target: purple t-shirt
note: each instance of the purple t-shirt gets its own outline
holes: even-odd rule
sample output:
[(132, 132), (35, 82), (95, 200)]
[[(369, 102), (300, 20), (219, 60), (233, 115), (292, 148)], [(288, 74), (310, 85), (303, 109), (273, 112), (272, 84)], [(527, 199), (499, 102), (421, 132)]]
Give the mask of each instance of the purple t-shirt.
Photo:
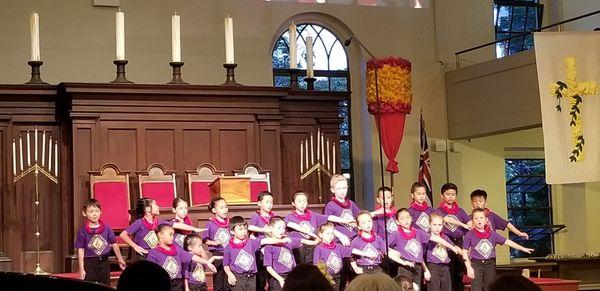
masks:
[[(457, 225), (451, 224), (444, 222), (443, 233), (448, 236), (452, 239), (457, 239), (462, 238), (466, 231), (463, 227)], [(462, 222), (462, 223), (466, 223), (470, 220), (469, 217), (461, 207), (456, 214), (449, 214), (444, 211), (440, 206), (434, 212), (443, 217), (450, 217)]]
[[(260, 228), (264, 228), (268, 223), (270, 219), (273, 216), (266, 217), (262, 216), (257, 212), (252, 215), (250, 219), (249, 224)], [(255, 233), (254, 232), (255, 237), (260, 240), (261, 239), (265, 237), (264, 233), (259, 232)]]
[(327, 267), (329, 273), (333, 276), (339, 274), (343, 266), (343, 258), (351, 257), (352, 253), (352, 249), (332, 242), (335, 248), (329, 248), (322, 244), (317, 245), (314, 250), (313, 257), (313, 264), (317, 264), (323, 262)]
[(496, 257), (495, 248), (497, 244), (503, 245), (507, 239), (500, 235), (493, 230), (491, 230), (489, 238), (485, 239), (480, 239), (475, 232), (479, 230), (473, 229), (465, 234), (463, 241), (463, 249), (469, 250), (469, 258), (477, 260), (484, 260), (494, 258)]
[[(426, 258), (428, 263), (441, 264), (448, 264), (450, 261), (447, 248), (441, 244), (430, 240), (426, 245), (427, 248), (426, 253)], [(442, 234), (441, 236), (447, 243), (454, 244), (447, 236)]]
[[(175, 229), (174, 238), (174, 243), (179, 247), (183, 249), (184, 242), (185, 238), (187, 235), (192, 233), (191, 231), (187, 231), (183, 230)], [(184, 223), (188, 225), (193, 226), (193, 225), (187, 216), (183, 223)], [(181, 222), (175, 218), (174, 217), (171, 221), (172, 223)]]
[(413, 262), (418, 263), (424, 263), (423, 254), (423, 245), (430, 241), (430, 234), (416, 228), (413, 228), (416, 233), (414, 237), (409, 239), (405, 238), (400, 232), (401, 230), (392, 234), (388, 241), (389, 246), (400, 252), (403, 259)]
[(172, 247), (176, 249), (173, 255), (169, 255), (162, 251), (157, 248), (151, 249), (148, 255), (147, 260), (155, 263), (161, 266), (169, 275), (171, 279), (179, 279), (184, 278), (184, 273), (187, 277), (187, 271), (184, 270), (184, 266), (188, 266), (192, 259), (192, 254), (183, 251), (173, 245)]
[(184, 278), (188, 279), (190, 284), (201, 284), (206, 283), (206, 276), (205, 272), (204, 267), (203, 265), (197, 262), (192, 260), (189, 264), (184, 264), (185, 268), (186, 268), (186, 272), (184, 272)]
[[(124, 230), (129, 234), (133, 236), (133, 240), (136, 244), (145, 249), (148, 250), (155, 248), (158, 244), (158, 238), (155, 231), (148, 228), (147, 224), (143, 222), (144, 218), (141, 218), (136, 220)], [(173, 221), (168, 221), (157, 219), (156, 226), (164, 224), (173, 225)]]
[(421, 211), (416, 209), (412, 207), (407, 207), (408, 211), (410, 214), (412, 218), (412, 226), (421, 230), (425, 232), (429, 232), (430, 226), (430, 214), (434, 212), (434, 208), (428, 207), (425, 211)]
[[(347, 199), (348, 204), (349, 204), (348, 208), (344, 208), (337, 203), (333, 201), (329, 201), (326, 205), (324, 211), (324, 215), (328, 216), (331, 215), (340, 217), (344, 219), (355, 219), (356, 215), (360, 212), (360, 208), (351, 200)], [(351, 226), (335, 223), (334, 222), (336, 230), (345, 235), (351, 240), (357, 236), (357, 229)]]
[(223, 263), (224, 266), (229, 266), (232, 272), (239, 274), (254, 274), (257, 272), (257, 268), (255, 255), (256, 251), (260, 249), (261, 245), (260, 240), (256, 239), (248, 239), (242, 244), (237, 244), (235, 245), (231, 242), (224, 248)]
[(367, 257), (359, 257), (355, 260), (359, 266), (369, 266), (380, 265), (382, 258), (382, 254), (385, 253), (386, 249), (385, 243), (382, 238), (373, 233), (376, 238), (372, 241), (367, 241), (359, 236), (353, 239), (351, 243), (351, 248), (360, 250), (367, 254), (374, 254), (378, 256), (374, 259), (371, 259)]
[[(506, 230), (508, 223), (508, 221), (499, 216), (495, 213), (491, 211), (487, 212), (487, 220), (488, 218), (487, 224), (494, 230)], [(469, 218), (472, 219), (472, 215), (469, 215)]]
[(264, 257), (263, 261), (265, 267), (270, 266), (279, 274), (285, 273), (289, 273), (296, 265), (296, 264), (292, 250), (301, 247), (301, 239), (297, 238), (291, 238), (291, 242), (283, 244), (272, 245), (268, 245), (264, 247)]
[(375, 226), (375, 231), (378, 236), (383, 238), (385, 236), (385, 232), (387, 229), (388, 236), (392, 234), (393, 232), (397, 231), (397, 224), (394, 218), (394, 216), (388, 217), (386, 219), (384, 223), (384, 216), (382, 215), (378, 215), (374, 217), (373, 218), (373, 222)]
[[(316, 213), (306, 210), (305, 214), (306, 215), (302, 217), (296, 214), (294, 209), (293, 212), (287, 215), (285, 218), (286, 225), (291, 222), (293, 222), (299, 225), (304, 229), (310, 232), (315, 234), (319, 226), (326, 223), (328, 220), (328, 216), (321, 214)], [(288, 233), (289, 237), (302, 238), (308, 239), (309, 236), (295, 230), (292, 230)]]
[(98, 257), (106, 255), (110, 252), (112, 244), (116, 243), (116, 238), (112, 229), (106, 224), (103, 224), (97, 228), (90, 228), (88, 229), (85, 225), (80, 227), (77, 236), (74, 247), (79, 249), (80, 248), (84, 248), (84, 257)]
[(202, 234), (203, 242), (209, 240), (214, 241), (220, 244), (216, 246), (208, 246), (208, 250), (211, 252), (223, 252), (224, 247), (228, 245), (231, 237), (229, 229), (229, 222), (228, 218), (225, 225), (220, 226), (215, 222), (216, 218), (211, 218), (206, 225), (206, 230)]

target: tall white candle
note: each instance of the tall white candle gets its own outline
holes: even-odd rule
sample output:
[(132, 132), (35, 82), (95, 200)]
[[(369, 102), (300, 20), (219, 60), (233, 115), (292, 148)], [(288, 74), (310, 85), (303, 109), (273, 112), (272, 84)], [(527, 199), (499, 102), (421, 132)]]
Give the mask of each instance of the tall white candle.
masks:
[(321, 133), (321, 139), (320, 137), (321, 143), (321, 156), (322, 154), (321, 161), (324, 166), (325, 164), (325, 155), (324, 138), (323, 133)]
[(233, 64), (235, 63), (234, 56), (234, 51), (233, 30), (233, 20), (229, 15), (224, 19), (225, 29), (225, 44), (226, 52), (225, 50), (226, 56), (226, 64)]
[(322, 161), (320, 153), (320, 135), (321, 137), (320, 129), (318, 129), (317, 134), (316, 143), (317, 151), (316, 158), (318, 162), (321, 161)]
[(13, 138), (12, 142), (13, 158), (13, 176), (16, 176), (16, 142), (14, 138)]
[(313, 58), (313, 40), (312, 36), (307, 36), (306, 41), (306, 53), (307, 73), (307, 77), (312, 78), (314, 77)]
[(30, 19), (31, 44), (31, 61), (40, 61), (40, 53), (39, 30), (39, 15), (34, 11), (31, 16)]
[(34, 162), (37, 163), (38, 157), (38, 132), (37, 127), (36, 125), (34, 132)]
[(297, 67), (297, 33), (296, 26), (294, 22), (292, 22), (289, 27), (289, 52), (290, 63), (289, 65), (290, 69), (296, 69)]
[(48, 162), (48, 171), (51, 172), (52, 170), (52, 144), (53, 146), (52, 140), (52, 136), (50, 136), (49, 139), (49, 145)]
[(27, 133), (27, 137), (26, 141), (27, 145), (27, 162), (28, 168), (31, 164), (30, 147), (30, 132), (28, 129)]
[(330, 170), (331, 170), (330, 157), (330, 148), (329, 139), (327, 139), (326, 142), (326, 151), (327, 169)]
[(55, 148), (55, 165), (54, 170), (55, 172), (55, 176), (58, 177), (58, 170), (59, 166), (58, 159), (58, 144), (55, 140), (54, 150)]
[(23, 153), (22, 138), (20, 134), (19, 136), (19, 149), (20, 167), (20, 171), (23, 172)]
[(333, 162), (333, 169), (332, 173), (335, 174), (336, 172), (336, 163), (337, 165), (336, 158), (336, 152), (335, 141), (333, 144), (333, 149), (332, 153), (333, 159), (332, 158)]
[(302, 174), (304, 169), (303, 164), (304, 154), (303, 145), (304, 141), (302, 140), (301, 139), (300, 146), (300, 174)]
[(308, 138), (306, 138), (305, 143), (305, 149), (306, 165), (307, 171), (312, 165), (313, 164), (309, 164), (309, 155), (308, 142), (309, 142)]
[(181, 49), (180, 28), (180, 17), (175, 11), (175, 14), (173, 15), (171, 20), (172, 24), (172, 61), (175, 62), (181, 62)]
[(42, 167), (45, 166), (45, 147), (46, 141), (45, 143), (46, 139), (46, 134), (44, 129), (42, 137)]
[(125, 60), (125, 45), (124, 22), (124, 14), (119, 8), (119, 10), (116, 14), (116, 59), (119, 60)]
[(311, 162), (311, 166), (314, 165), (314, 144), (313, 135), (311, 132), (310, 137), (310, 150)]

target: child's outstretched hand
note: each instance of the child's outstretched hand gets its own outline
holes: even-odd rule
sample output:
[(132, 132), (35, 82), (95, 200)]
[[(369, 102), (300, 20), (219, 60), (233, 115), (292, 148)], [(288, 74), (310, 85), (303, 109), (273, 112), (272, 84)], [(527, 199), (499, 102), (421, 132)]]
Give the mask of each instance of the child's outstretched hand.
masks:
[(118, 261), (120, 269), (123, 270), (126, 268), (126, 263), (123, 259), (119, 259)]
[(348, 237), (344, 235), (340, 235), (339, 237), (338, 235), (338, 238), (343, 246), (347, 247), (350, 246), (351, 243)]
[(518, 235), (518, 236), (527, 240), (529, 239), (529, 235), (528, 234), (524, 232), (520, 232)]
[(207, 230), (207, 228), (194, 228), (194, 229), (193, 231), (198, 233), (203, 232)]
[(208, 263), (212, 264), (215, 260), (219, 260), (223, 258), (223, 256), (214, 256), (210, 257), (207, 261), (208, 261)]
[(456, 254), (461, 255), (463, 254), (463, 252), (461, 248), (457, 246), (453, 246), (455, 247), (452, 249)]
[[(217, 272), (216, 267), (211, 263), (213, 262), (208, 262), (206, 265), (208, 268), (209, 269), (214, 273), (216, 273)], [(235, 275), (234, 278), (235, 280)], [(235, 285), (235, 282), (234, 283)]]
[(413, 268), (415, 266), (413, 262), (408, 261), (404, 260), (405, 261), (401, 263), (402, 265)]
[(532, 248), (526, 248), (524, 247), (520, 250), (526, 253), (530, 254), (535, 250)]
[(282, 238), (280, 239), (281, 243), (285, 244), (286, 243), (290, 243), (292, 242), (291, 238), (287, 237)]
[(79, 271), (80, 279), (83, 280), (85, 279), (86, 273), (84, 269), (82, 267)]
[(364, 272), (364, 271), (361, 267), (355, 266), (357, 267), (352, 266), (355, 273), (358, 274), (363, 274)]
[(430, 281), (431, 279), (431, 272), (430, 274), (429, 270), (426, 270), (424, 273), (424, 278), (426, 281)]
[(228, 283), (232, 286), (235, 286), (236, 282), (236, 277), (232, 274), (227, 274), (228, 279)]
[(148, 251), (147, 250), (143, 248), (138, 245), (137, 245), (133, 247), (134, 251), (136, 251), (138, 254), (143, 255), (148, 253)]

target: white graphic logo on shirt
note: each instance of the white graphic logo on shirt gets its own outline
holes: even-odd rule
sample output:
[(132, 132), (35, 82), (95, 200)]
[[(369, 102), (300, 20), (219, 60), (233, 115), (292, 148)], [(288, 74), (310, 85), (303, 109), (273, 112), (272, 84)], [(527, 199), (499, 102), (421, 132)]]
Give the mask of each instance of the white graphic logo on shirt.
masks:
[(179, 246), (183, 247), (185, 236), (181, 234), (175, 234), (175, 241)]
[(158, 238), (155, 232), (153, 231), (149, 231), (143, 239), (148, 245), (151, 249), (153, 249), (157, 246), (158, 242)]
[(196, 264), (196, 266), (192, 273), (192, 278), (200, 282), (204, 282), (206, 277), (205, 274), (204, 270), (201, 264)]
[[(305, 231), (310, 233), (314, 233), (315, 232), (315, 228), (307, 221), (303, 221), (299, 223), (299, 226)], [(304, 233), (299, 233), (305, 238), (309, 238), (309, 236)]]
[(369, 243), (361, 250), (369, 257), (363, 257), (364, 260), (370, 265), (375, 264), (375, 260), (369, 258), (372, 257), (378, 257), (379, 255), (379, 251), (370, 243)]
[[(454, 224), (449, 224), (451, 223), (444, 222), (444, 226), (449, 230), (452, 232), (455, 232), (457, 230), (458, 226)], [(452, 214), (449, 214), (444, 217), (446, 217), (451, 218), (457, 221), (459, 221), (459, 220), (456, 216)]]
[(394, 233), (392, 232), (397, 231), (397, 227), (398, 229), (396, 222), (392, 219), (388, 219), (387, 222), (386, 229), (388, 233)]
[(230, 232), (224, 228), (219, 228), (215, 234), (214, 236), (215, 242), (219, 243), (221, 246), (225, 247), (229, 244), (230, 238)]
[(177, 277), (180, 272), (179, 268), (179, 264), (177, 262), (172, 256), (168, 256), (164, 263), (162, 267), (166, 270), (169, 275), (171, 279), (173, 279), (177, 278)]
[(279, 256), (277, 261), (281, 264), (288, 268), (288, 269), (292, 269), (293, 265), (293, 258), (291, 252), (286, 248), (282, 247), (280, 250)]
[(246, 271), (248, 271), (252, 266), (253, 261), (254, 263), (254, 257), (247, 252), (243, 249), (241, 249), (236, 258), (234, 264), (240, 267)]
[(106, 240), (102, 236), (98, 234), (94, 234), (90, 240), (87, 246), (90, 249), (99, 256), (103, 253), (105, 249), (108, 244)]
[(438, 243), (432, 251), (433, 256), (434, 256), (440, 260), (440, 261), (444, 262), (447, 260), (448, 256), (448, 255), (447, 251), (445, 247)]
[(487, 259), (491, 254), (493, 250), (493, 246), (491, 242), (487, 239), (481, 239), (477, 244), (475, 247), (475, 250), (485, 258)]
[(420, 243), (416, 240), (414, 239), (410, 239), (406, 244), (404, 248), (404, 250), (410, 254), (415, 258), (417, 258), (422, 247)]
[[(349, 209), (343, 209), (339, 217), (345, 220), (354, 220), (354, 217), (351, 210)], [(349, 230), (353, 230), (354, 227), (350, 225), (346, 224), (342, 224)]]
[(342, 265), (342, 260), (338, 257), (336, 253), (332, 251), (329, 255), (326, 261), (326, 265), (332, 270), (334, 274), (336, 274), (341, 271)]
[(425, 212), (421, 212), (415, 223), (415, 225), (419, 226), (423, 231), (428, 232), (429, 230), (430, 224), (429, 217)]

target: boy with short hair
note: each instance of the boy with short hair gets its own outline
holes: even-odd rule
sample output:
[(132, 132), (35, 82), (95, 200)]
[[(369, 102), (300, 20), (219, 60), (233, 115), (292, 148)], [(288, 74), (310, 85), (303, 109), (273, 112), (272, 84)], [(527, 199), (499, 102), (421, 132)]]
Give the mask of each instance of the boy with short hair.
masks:
[[(394, 231), (397, 231), (397, 225), (394, 218), (395, 213), (396, 209), (393, 205), (394, 197), (392, 189), (386, 186), (383, 186), (377, 189), (377, 199), (376, 197), (377, 206), (375, 210), (370, 213), (372, 217), (373, 221), (375, 225), (375, 231), (378, 236), (384, 239), (386, 230), (389, 237)], [(385, 220), (384, 217), (384, 208), (385, 210)], [(385, 198), (385, 206), (384, 203), (384, 196)]]
[(434, 209), (429, 206), (427, 202), (427, 189), (424, 183), (418, 182), (414, 182), (411, 187), (411, 193), (412, 201), (408, 210), (410, 214), (413, 219), (412, 226), (418, 228), (425, 232), (429, 232), (430, 228), (430, 214), (434, 212)]
[(488, 195), (486, 191), (480, 189), (476, 189), (470, 194), (471, 202), (473, 206), (473, 209), (483, 209), (486, 215), (488, 223), (492, 228), (494, 230), (506, 230), (507, 228), (518, 236), (523, 238), (528, 239), (529, 237), (527, 233), (521, 231), (512, 224), (487, 208), (487, 197)]
[(111, 247), (116, 255), (120, 268), (124, 269), (126, 264), (123, 258), (118, 245), (116, 243), (116, 238), (112, 229), (100, 220), (101, 214), (101, 206), (99, 202), (92, 198), (87, 201), (83, 206), (82, 215), (87, 218), (83, 226), (80, 227), (77, 236), (74, 247), (77, 249), (80, 278), (86, 281), (97, 282), (102, 284), (109, 285), (110, 281), (110, 267), (108, 259)]
[[(270, 218), (274, 216), (272, 211), (273, 203), (273, 196), (271, 192), (263, 191), (259, 193), (257, 200), (257, 204), (259, 208), (251, 217), (248, 226), (248, 231), (252, 232), (256, 239), (260, 239), (264, 238), (266, 234), (270, 232), (270, 229), (268, 225)], [(256, 290), (264, 290), (267, 282), (268, 274), (263, 264), (263, 254), (260, 247), (255, 253), (255, 257), (257, 261), (256, 286)]]

